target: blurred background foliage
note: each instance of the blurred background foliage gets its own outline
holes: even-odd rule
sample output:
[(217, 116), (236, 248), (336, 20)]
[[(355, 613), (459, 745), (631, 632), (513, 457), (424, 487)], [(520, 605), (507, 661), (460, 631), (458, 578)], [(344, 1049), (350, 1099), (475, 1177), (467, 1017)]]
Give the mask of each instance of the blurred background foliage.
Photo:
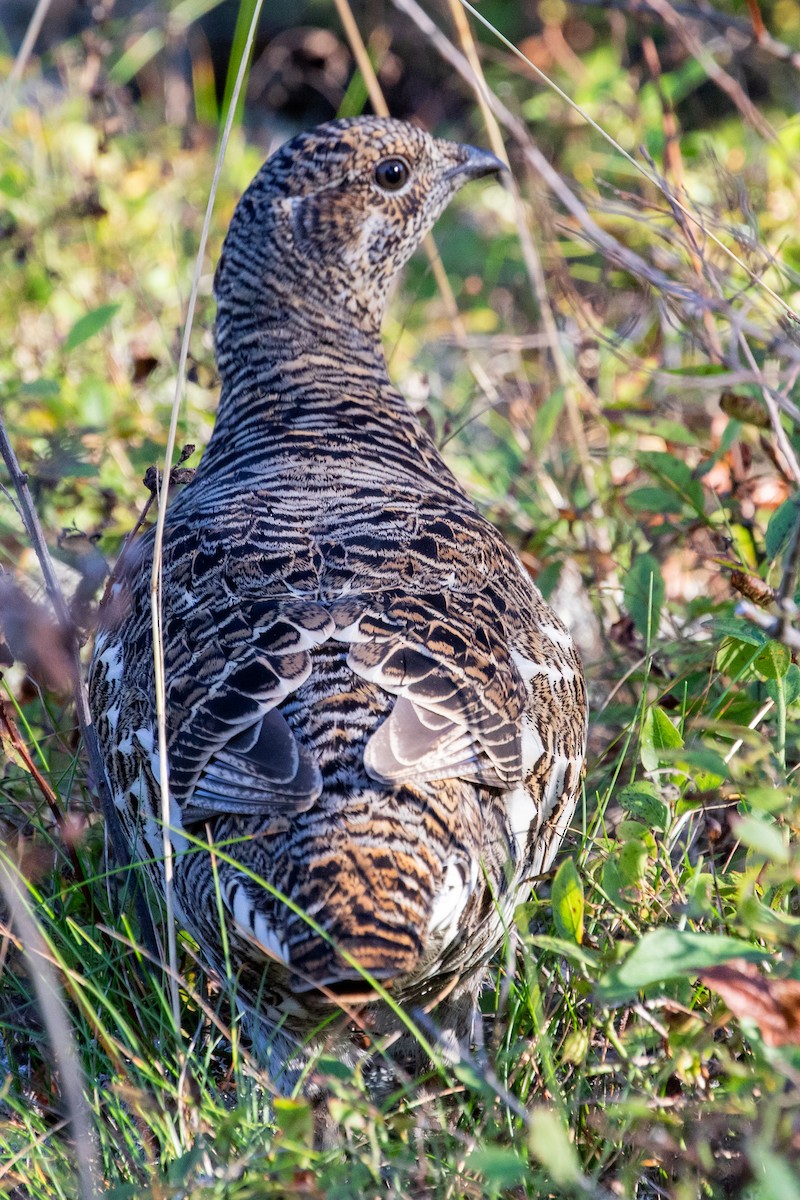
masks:
[[(415, 1195), (800, 1197), (800, 986), (797, 834), (800, 690), (795, 627), (800, 486), (800, 229), (800, 3), (489, 0), (466, 14), (522, 198), (495, 181), (463, 192), (435, 232), (452, 296), (420, 253), (407, 270), (384, 329), (391, 372), (470, 490), (574, 629), (585, 660), (594, 710), (586, 789), (558, 872), (519, 913), (519, 956), (498, 967), (496, 992), (485, 997), (487, 1053), (454, 1072), (458, 1125), (413, 1099), (387, 1120), (370, 1108), (353, 1080), (331, 1078), (343, 1130), (340, 1148), (313, 1151), (302, 1100), (267, 1109), (245, 1052), (207, 1016), (209, 1008), (230, 1022), (223, 989), (204, 977), (183, 939), (185, 1028), (198, 1036), (189, 1064), (176, 1058), (160, 987), (136, 975), (114, 892), (105, 888), (101, 833), (77, 736), (58, 632), (53, 630), (36, 561), (9, 489), (0, 492), (0, 647), (2, 679), (0, 814), (8, 864), (15, 864), (68, 998), (97, 1137), (96, 1168), (115, 1196)], [(19, 58), (33, 5), (2, 0), (0, 33), (5, 89), (0, 94), (0, 412), (28, 480), (81, 636), (88, 640), (105, 571), (146, 500), (145, 471), (163, 457), (182, 327), (220, 131), (253, 3), (52, 3), (28, 59)], [(179, 440), (203, 450), (218, 397), (212, 338), (214, 262), (236, 200), (268, 152), (293, 132), (329, 117), (371, 110), (337, 6), (321, 0), (264, 5), (241, 113), (224, 165), (192, 342)], [(73, 1154), (28, 962), (10, 924), (2, 925), (0, 1019), (6, 1075), (0, 1099), (0, 1185), (16, 1196), (74, 1196)], [(447, 0), (369, 0), (351, 8), (391, 112), (458, 139), (490, 143), (476, 91), (452, 64), (471, 47)]]

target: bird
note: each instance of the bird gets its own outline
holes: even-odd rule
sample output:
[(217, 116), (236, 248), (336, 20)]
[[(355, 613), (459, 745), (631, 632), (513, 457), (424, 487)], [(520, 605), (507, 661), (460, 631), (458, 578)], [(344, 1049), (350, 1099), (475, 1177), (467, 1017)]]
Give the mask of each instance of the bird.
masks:
[[(174, 910), (212, 970), (235, 975), (235, 993), (253, 1051), (282, 1092), (306, 1086), (321, 1049), (357, 1069), (376, 1097), (425, 1067), (426, 1055), (401, 1013), (429, 1014), (440, 1046), (455, 1054), (475, 1036), (480, 995), (520, 903), (551, 864), (573, 816), (582, 776), (587, 727), (586, 688), (574, 642), (504, 537), (481, 515), (388, 375), (380, 328), (393, 280), (453, 197), (469, 181), (499, 174), (505, 165), (487, 150), (442, 139), (397, 118), (364, 117), (329, 121), (286, 142), (263, 165), (234, 210), (214, 277), (216, 356), (222, 388), (214, 428), (196, 472), (167, 508), (162, 559), (162, 622)], [(130, 850), (163, 892), (163, 841), (150, 603), (153, 529), (129, 546), (101, 610), (89, 675), (90, 701), (108, 781)]]

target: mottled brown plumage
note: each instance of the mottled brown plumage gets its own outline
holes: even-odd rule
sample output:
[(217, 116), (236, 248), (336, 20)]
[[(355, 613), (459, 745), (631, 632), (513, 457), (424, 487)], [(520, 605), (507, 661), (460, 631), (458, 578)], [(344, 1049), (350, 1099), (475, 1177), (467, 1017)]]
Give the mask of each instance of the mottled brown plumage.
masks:
[[(292, 1086), (312, 1050), (327, 1039), (344, 1060), (362, 1056), (364, 1041), (345, 1021), (318, 1032), (334, 991), (357, 997), (362, 1020), (378, 1033), (394, 1028), (390, 1010), (369, 996), (356, 962), (411, 1006), (448, 994), (433, 1014), (449, 1040), (468, 1037), (485, 968), (532, 879), (549, 865), (573, 812), (584, 754), (586, 703), (581, 670), (569, 634), (547, 606), (505, 540), (479, 515), (388, 378), (379, 333), (389, 285), (461, 184), (501, 167), (489, 153), (434, 139), (403, 122), (369, 118), (327, 124), (286, 144), (263, 167), (235, 210), (216, 277), (218, 358), (223, 386), (216, 428), (196, 476), (168, 510), (163, 565), (167, 724), (177, 912), (214, 965), (222, 970), (223, 950), (211, 857), (187, 841), (186, 832), (226, 846), (216, 865), (231, 958), (255, 1045), (282, 1086)], [(161, 839), (149, 601), (152, 535), (144, 536), (122, 569), (97, 639), (91, 674), (91, 698), (111, 784), (135, 857), (154, 860), (153, 877), (160, 882)], [(394, 1044), (394, 1059), (415, 1065), (409, 1038)], [(374, 1087), (389, 1086), (392, 1071), (374, 1068)]]

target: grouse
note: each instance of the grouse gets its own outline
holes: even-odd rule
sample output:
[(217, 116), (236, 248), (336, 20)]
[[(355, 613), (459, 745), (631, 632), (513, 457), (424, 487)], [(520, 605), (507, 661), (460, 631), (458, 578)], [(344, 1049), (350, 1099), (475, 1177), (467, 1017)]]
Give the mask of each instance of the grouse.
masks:
[[(236, 972), (236, 993), (256, 1051), (283, 1090), (294, 1087), (323, 1045), (350, 1064), (375, 1062), (366, 1049), (381, 1034), (394, 1034), (393, 1061), (376, 1069), (376, 1084), (422, 1059), (395, 1013), (429, 1011), (446, 1044), (469, 1038), (490, 959), (506, 937), (516, 906), (552, 860), (573, 814), (582, 769), (587, 719), (585, 685), (572, 640), (502, 536), (481, 516), (388, 376), (379, 331), (391, 283), (449, 201), (467, 181), (498, 172), (503, 164), (487, 151), (439, 139), (401, 120), (363, 118), (331, 121), (284, 144), (262, 167), (235, 209), (215, 277), (217, 359), (223, 387), (215, 427), (196, 474), (167, 509), (163, 556), (163, 629), (175, 910), (213, 968)], [(112, 793), (133, 855), (163, 889), (163, 850), (150, 607), (152, 529), (127, 552), (101, 616), (90, 672), (90, 699)]]

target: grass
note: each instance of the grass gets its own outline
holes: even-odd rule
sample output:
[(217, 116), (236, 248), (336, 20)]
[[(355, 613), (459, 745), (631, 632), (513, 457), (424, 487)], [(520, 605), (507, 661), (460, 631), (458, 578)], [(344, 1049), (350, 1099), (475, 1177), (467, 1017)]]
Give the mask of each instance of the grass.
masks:
[[(0, 1190), (14, 1197), (75, 1197), (97, 1184), (109, 1197), (426, 1196), (742, 1197), (779, 1200), (800, 1196), (797, 785), (800, 673), (793, 620), (798, 552), (797, 336), (799, 245), (796, 227), (800, 128), (791, 110), (791, 66), (761, 63), (759, 116), (776, 131), (754, 130), (743, 97), (728, 87), (724, 109), (709, 99), (708, 69), (675, 30), (609, 31), (604, 14), (580, 10), (521, 42), (526, 30), (500, 25), (637, 164), (636, 168), (476, 23), (492, 110), (507, 134), (523, 209), (496, 183), (467, 191), (437, 227), (437, 243), (462, 316), (455, 332), (426, 258), (411, 263), (385, 328), (392, 373), (442, 443), (455, 470), (580, 632), (594, 709), (585, 791), (556, 872), (516, 914), (516, 932), (484, 997), (484, 1045), (379, 1113), (357, 1078), (333, 1061), (320, 1061), (342, 1136), (334, 1147), (314, 1149), (311, 1110), (303, 1097), (277, 1100), (240, 1036), (227, 984), (207, 976), (187, 935), (178, 937), (179, 1029), (162, 972), (144, 950), (123, 873), (108, 866), (57, 641), (45, 612), (40, 577), (11, 494), (0, 492), (0, 621), (18, 662), (2, 675), (0, 812), (5, 902), (0, 949)], [(45, 65), (34, 60), (0, 143), (1, 234), (0, 405), (81, 628), (91, 631), (91, 594), (148, 495), (140, 479), (164, 454), (182, 324), (214, 161), (213, 131), (166, 124), (139, 65), (140, 106), (111, 82), (100, 96), (82, 86), (82, 49), (67, 43)], [(210, 337), (212, 255), (202, 275), (177, 442), (206, 443), (213, 421), (216, 381)], [(264, 155), (236, 131), (226, 158), (210, 237), (215, 255), (235, 201)], [(543, 269), (553, 319), (543, 324), (517, 220), (522, 211)], [(568, 189), (553, 193), (531, 169), (542, 151)], [(467, 89), (455, 136), (482, 141)], [(125, 28), (108, 27), (112, 81)], [(43, 81), (42, 66), (58, 70), (60, 90)], [(467, 48), (442, 24), (451, 52)]]

